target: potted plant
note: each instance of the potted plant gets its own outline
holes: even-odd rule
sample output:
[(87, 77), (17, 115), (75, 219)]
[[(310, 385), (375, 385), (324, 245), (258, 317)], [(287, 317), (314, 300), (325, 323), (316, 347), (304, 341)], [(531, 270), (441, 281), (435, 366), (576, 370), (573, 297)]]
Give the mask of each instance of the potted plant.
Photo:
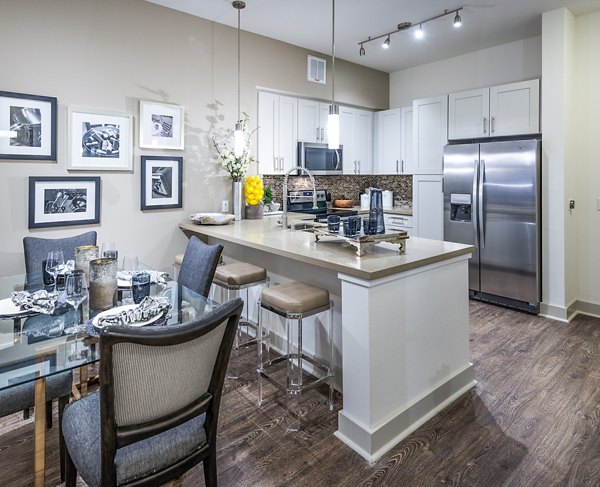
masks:
[(241, 121), (243, 132), (245, 136), (243, 152), (240, 156), (236, 156), (234, 151), (233, 144), (234, 135), (232, 129), (222, 130), (212, 138), (213, 143), (218, 155), (220, 168), (227, 172), (232, 182), (233, 206), (232, 204), (234, 215), (236, 220), (240, 220), (242, 216), (242, 183), (250, 164), (257, 160), (250, 154), (251, 142), (251, 138), (256, 129), (248, 132), (249, 118), (248, 113), (243, 113)]

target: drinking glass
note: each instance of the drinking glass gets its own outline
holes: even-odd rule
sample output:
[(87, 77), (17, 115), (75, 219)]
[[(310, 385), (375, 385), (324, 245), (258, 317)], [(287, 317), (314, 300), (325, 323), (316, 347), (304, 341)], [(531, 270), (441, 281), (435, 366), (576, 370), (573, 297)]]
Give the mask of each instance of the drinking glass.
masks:
[(54, 282), (54, 293), (57, 290), (56, 285), (56, 277), (64, 267), (64, 256), (62, 251), (50, 251), (47, 256), (46, 263), (46, 270), (48, 274), (52, 275)]
[(132, 297), (135, 304), (139, 304), (145, 297), (149, 296), (150, 292), (150, 274), (146, 272), (142, 271), (141, 272), (137, 272), (132, 275)]
[(118, 252), (116, 248), (115, 243), (111, 241), (107, 241), (109, 242), (105, 242), (102, 246), (102, 257), (107, 258), (113, 258), (117, 259), (118, 257)]
[(139, 269), (139, 262), (137, 256), (125, 256), (123, 259), (123, 271), (125, 271), (131, 273), (137, 272)]
[(77, 319), (77, 323), (64, 331), (68, 334), (72, 334), (83, 330), (83, 317), (79, 310), (81, 303), (87, 299), (88, 295), (87, 283), (83, 271), (74, 271), (73, 273), (66, 276), (65, 287), (65, 294), (66, 302), (74, 308)]

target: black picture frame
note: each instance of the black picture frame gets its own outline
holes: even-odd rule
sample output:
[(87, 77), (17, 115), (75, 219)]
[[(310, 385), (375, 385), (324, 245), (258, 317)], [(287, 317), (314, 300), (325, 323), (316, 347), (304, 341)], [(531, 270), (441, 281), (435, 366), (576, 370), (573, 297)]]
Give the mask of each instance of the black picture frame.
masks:
[(100, 177), (67, 176), (45, 177), (30, 176), (29, 181), (29, 210), (28, 214), (29, 228), (41, 228), (96, 224), (100, 224), (101, 190)]
[[(0, 91), (0, 131), (8, 133), (0, 138), (0, 159), (13, 160), (56, 161), (57, 135), (57, 98), (20, 93)], [(14, 136), (8, 135), (14, 132)]]
[(141, 210), (166, 209), (182, 208), (183, 176), (183, 157), (159, 156), (141, 156)]

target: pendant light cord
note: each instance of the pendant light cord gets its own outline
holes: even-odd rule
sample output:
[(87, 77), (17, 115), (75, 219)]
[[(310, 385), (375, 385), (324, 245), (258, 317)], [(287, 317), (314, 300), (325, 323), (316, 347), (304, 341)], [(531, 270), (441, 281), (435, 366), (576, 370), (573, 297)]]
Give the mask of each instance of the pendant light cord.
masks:
[(240, 104), (240, 72), (241, 74), (240, 65), (240, 11), (240, 7), (237, 10), (238, 16), (237, 35), (238, 61), (237, 59), (238, 67), (238, 81), (237, 85), (238, 109), (238, 123), (241, 119)]
[(335, 105), (335, 0), (332, 0), (332, 105)]

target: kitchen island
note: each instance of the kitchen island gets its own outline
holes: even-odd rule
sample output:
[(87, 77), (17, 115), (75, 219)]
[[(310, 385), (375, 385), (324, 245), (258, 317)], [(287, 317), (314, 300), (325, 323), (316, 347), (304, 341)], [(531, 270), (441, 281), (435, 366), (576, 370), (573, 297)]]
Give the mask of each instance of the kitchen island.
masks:
[[(368, 460), (374, 462), (405, 437), (465, 392), (474, 386), (474, 375), (469, 359), (468, 296), (468, 263), (472, 246), (412, 237), (405, 242), (406, 252), (399, 254), (397, 245), (383, 243), (368, 249), (364, 256), (358, 258), (354, 248), (338, 241), (317, 241), (311, 232), (282, 229), (275, 216), (261, 220), (244, 220), (221, 226), (210, 226), (181, 223), (180, 228), (187, 236), (196, 235), (208, 243), (222, 243), (225, 248), (223, 254), (231, 259), (249, 262), (266, 268), (271, 277), (271, 285), (288, 280), (298, 280), (327, 289), (334, 302), (334, 334), (336, 374), (343, 393), (343, 409), (339, 412), (336, 436)], [(322, 325), (315, 319), (314, 336), (307, 336), (305, 344), (316, 356), (325, 349)], [(294, 224), (294, 218), (307, 218), (290, 214), (290, 221)]]

